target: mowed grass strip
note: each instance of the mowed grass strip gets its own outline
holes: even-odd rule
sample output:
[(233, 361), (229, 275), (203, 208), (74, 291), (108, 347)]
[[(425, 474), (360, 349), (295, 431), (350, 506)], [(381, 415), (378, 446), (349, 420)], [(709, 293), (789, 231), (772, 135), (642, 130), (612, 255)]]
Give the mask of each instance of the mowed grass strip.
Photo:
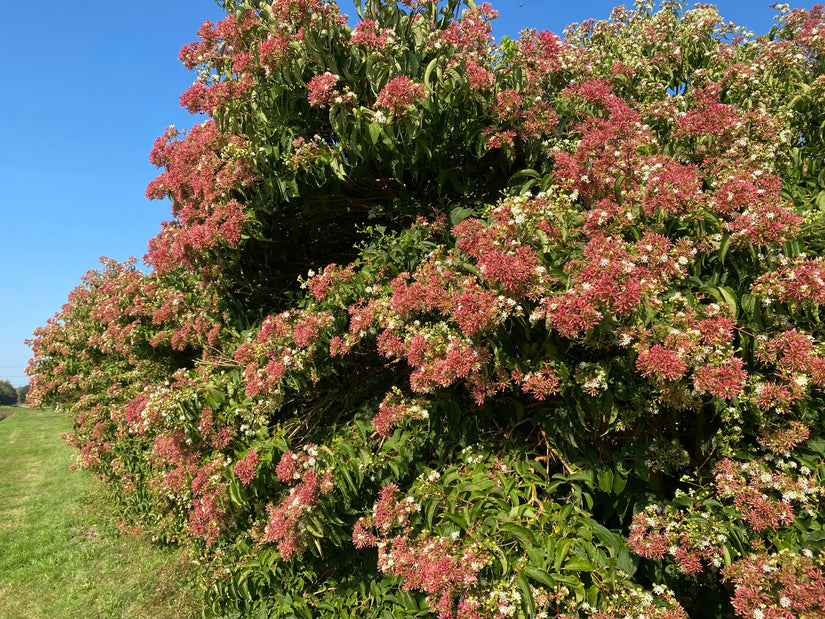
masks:
[(22, 408), (4, 408), (0, 413), (12, 413), (0, 422), (0, 618), (149, 618), (156, 619), (201, 616), (196, 595), (189, 589), (186, 568), (182, 565), (180, 551), (156, 546), (147, 538), (120, 534), (115, 526), (99, 515), (102, 504), (100, 483), (83, 470), (69, 471), (73, 452), (60, 439), (70, 428), (63, 414), (50, 410), (30, 410)]

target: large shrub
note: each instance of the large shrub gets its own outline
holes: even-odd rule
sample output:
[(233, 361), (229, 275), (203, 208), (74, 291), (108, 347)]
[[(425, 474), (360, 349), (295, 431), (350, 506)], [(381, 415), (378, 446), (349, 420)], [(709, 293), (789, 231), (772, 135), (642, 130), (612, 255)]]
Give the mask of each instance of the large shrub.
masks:
[(147, 195), (171, 200), (173, 217), (149, 244), (149, 273), (113, 261), (87, 276), (60, 313), (35, 334), (31, 401), (57, 403), (70, 414), (81, 463), (110, 484), (127, 526), (149, 528), (161, 540), (187, 545), (204, 566), (204, 586), (216, 612), (231, 616), (316, 617), (824, 617), (823, 524), (825, 333), (819, 308), (825, 301), (825, 170), (821, 161), (825, 124), (825, 11), (778, 8), (778, 27), (757, 38), (722, 20), (712, 5), (617, 8), (608, 21), (587, 21), (558, 35), (530, 30), (496, 48), (490, 37), (491, 6), (450, 0), (363, 1), (352, 29), (335, 4), (322, 0), (226, 1), (227, 18), (204, 26), (179, 57), (198, 77), (181, 104), (208, 118), (188, 131), (167, 130), (150, 155), (161, 171)]

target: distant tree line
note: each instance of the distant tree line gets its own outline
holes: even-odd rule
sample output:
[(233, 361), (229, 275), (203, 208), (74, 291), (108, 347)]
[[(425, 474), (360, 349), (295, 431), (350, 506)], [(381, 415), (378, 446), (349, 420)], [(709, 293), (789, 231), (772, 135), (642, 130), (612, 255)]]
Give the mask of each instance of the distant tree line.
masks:
[(18, 403), (24, 403), (28, 394), (29, 389), (28, 385), (16, 388), (8, 381), (0, 380), (0, 406), (5, 406), (14, 405)]

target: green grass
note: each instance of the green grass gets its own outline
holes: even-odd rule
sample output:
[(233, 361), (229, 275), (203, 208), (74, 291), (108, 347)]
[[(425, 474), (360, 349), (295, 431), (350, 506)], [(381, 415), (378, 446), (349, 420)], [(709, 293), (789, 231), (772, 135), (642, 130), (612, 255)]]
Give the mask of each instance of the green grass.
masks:
[(179, 551), (154, 545), (147, 538), (119, 534), (117, 528), (99, 513), (104, 508), (99, 483), (82, 470), (69, 471), (73, 453), (59, 437), (70, 428), (63, 414), (48, 410), (30, 410), (22, 408), (0, 408), (0, 413), (12, 413), (0, 422), (0, 619), (50, 618), (141, 618), (162, 619), (200, 616), (200, 610)]

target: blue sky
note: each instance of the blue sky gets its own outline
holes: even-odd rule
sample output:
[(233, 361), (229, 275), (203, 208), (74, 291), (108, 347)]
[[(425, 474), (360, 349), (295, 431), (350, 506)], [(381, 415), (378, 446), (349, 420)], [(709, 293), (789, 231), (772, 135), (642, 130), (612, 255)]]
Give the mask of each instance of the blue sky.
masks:
[[(154, 139), (170, 124), (185, 128), (200, 120), (179, 109), (178, 96), (191, 84), (193, 77), (176, 59), (181, 46), (193, 40), (197, 29), (204, 19), (220, 20), (221, 11), (211, 0), (170, 0), (161, 3), (90, 0), (80, 3), (47, 0), (35, 6), (17, 1), (4, 8), (4, 45), (14, 61), (0, 90), (0, 124), (3, 130), (0, 152), (0, 268), (0, 378), (18, 386), (28, 382), (23, 372), (31, 352), (23, 341), (60, 308), (85, 271), (97, 268), (100, 255), (123, 261), (131, 256), (143, 257), (147, 242), (169, 216), (169, 204), (144, 200), (145, 185), (157, 175), (147, 158)], [(494, 23), (494, 34), (515, 36), (523, 28), (547, 29), (560, 33), (567, 24), (592, 17), (605, 19), (616, 2), (601, 0), (492, 0), (501, 17)], [(767, 32), (774, 20), (769, 0), (721, 0), (715, 3), (724, 17), (759, 33)], [(356, 15), (349, 0), (341, 1), (344, 12)], [(794, 7), (810, 8), (814, 2), (791, 3)]]

